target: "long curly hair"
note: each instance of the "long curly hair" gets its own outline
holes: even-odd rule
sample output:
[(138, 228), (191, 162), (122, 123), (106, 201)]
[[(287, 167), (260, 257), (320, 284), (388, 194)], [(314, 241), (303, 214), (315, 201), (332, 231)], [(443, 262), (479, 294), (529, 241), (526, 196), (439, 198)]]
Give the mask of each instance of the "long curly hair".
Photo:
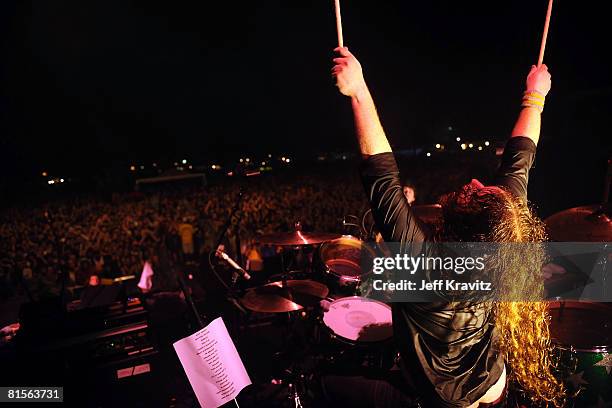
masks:
[(487, 266), (488, 270), (497, 271), (496, 280), (501, 301), (496, 301), (491, 305), (495, 315), (495, 325), (499, 335), (499, 347), (509, 365), (508, 378), (517, 384), (534, 405), (563, 407), (565, 403), (565, 387), (553, 374), (553, 351), (550, 339), (549, 324), (550, 319), (547, 304), (543, 300), (543, 285), (540, 270), (547, 260), (543, 243), (547, 239), (543, 223), (531, 210), (526, 202), (505, 190), (498, 187), (476, 188), (470, 184), (455, 192), (443, 196), (441, 200), (445, 220), (439, 235), (444, 241), (505, 243), (496, 247), (496, 252)]

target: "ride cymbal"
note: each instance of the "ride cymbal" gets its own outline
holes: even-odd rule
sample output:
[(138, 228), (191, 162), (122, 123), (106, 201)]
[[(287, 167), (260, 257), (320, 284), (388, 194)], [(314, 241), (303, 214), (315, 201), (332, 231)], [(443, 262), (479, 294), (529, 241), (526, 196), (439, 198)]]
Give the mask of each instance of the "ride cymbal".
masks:
[(551, 239), (555, 241), (568, 242), (608, 242), (612, 241), (612, 222), (604, 209), (599, 205), (591, 205), (567, 209), (548, 217), (545, 221), (547, 231)]

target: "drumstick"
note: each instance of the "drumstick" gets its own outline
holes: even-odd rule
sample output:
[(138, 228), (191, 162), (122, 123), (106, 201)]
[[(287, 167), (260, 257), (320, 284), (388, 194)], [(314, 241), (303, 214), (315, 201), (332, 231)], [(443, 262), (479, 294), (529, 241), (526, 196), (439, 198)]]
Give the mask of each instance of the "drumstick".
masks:
[(335, 11), (336, 23), (338, 42), (338, 46), (340, 47), (344, 47), (343, 40), (342, 24), (341, 17), (340, 4), (340, 0), (335, 0)]
[(538, 67), (542, 65), (543, 61), (546, 44), (549, 26), (551, 16), (553, 0), (549, 0), (546, 18), (544, 28), (541, 45), (540, 50), (538, 61)]

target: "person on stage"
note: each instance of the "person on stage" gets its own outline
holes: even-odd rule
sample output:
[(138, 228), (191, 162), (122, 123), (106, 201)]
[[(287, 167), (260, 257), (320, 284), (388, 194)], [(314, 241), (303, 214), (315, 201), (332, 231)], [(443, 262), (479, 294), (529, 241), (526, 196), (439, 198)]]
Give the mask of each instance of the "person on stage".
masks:
[[(505, 407), (508, 382), (516, 384), (533, 403), (547, 403), (554, 406), (563, 406), (564, 386), (551, 374), (550, 359), (551, 348), (547, 319), (547, 308), (545, 302), (457, 302), (453, 303), (392, 303), (395, 340), (401, 356), (402, 383), (359, 377), (346, 395), (335, 394), (340, 389), (333, 382), (323, 384), (331, 399), (340, 399), (345, 406), (410, 406), (409, 401), (419, 400), (422, 407)], [(478, 179), (441, 198), (444, 220), (441, 230), (433, 236), (417, 222), (403, 194), (396, 162), (363, 75), (360, 63), (346, 47), (338, 47), (332, 71), (339, 91), (351, 99), (357, 139), (363, 159), (360, 171), (376, 224), (385, 241), (406, 244), (428, 241), (447, 242), (505, 242), (538, 243), (546, 240), (543, 224), (531, 211), (527, 202), (527, 187), (529, 171), (534, 161), (545, 98), (551, 88), (551, 78), (546, 65), (533, 66), (528, 74), (520, 114), (507, 143), (494, 184), (485, 186)], [(520, 288), (526, 299), (541, 299), (542, 283), (540, 271), (546, 257), (541, 245), (522, 245), (514, 252), (505, 256), (502, 282), (511, 287), (523, 282)]]

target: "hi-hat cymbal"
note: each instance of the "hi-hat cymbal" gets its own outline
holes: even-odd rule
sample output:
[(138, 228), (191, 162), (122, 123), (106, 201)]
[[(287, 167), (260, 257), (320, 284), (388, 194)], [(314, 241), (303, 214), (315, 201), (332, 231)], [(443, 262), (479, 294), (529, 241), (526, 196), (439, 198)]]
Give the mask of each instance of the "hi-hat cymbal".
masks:
[(266, 313), (290, 312), (302, 309), (305, 307), (316, 305), (329, 294), (329, 290), (326, 285), (310, 280), (288, 280), (286, 288), (282, 286), (282, 282), (278, 281), (254, 288), (248, 290), (241, 300), (243, 306), (252, 311)]
[(545, 222), (549, 236), (552, 240), (564, 242), (608, 242), (612, 241), (612, 222), (609, 217), (600, 205), (591, 205), (572, 208), (559, 212), (547, 218)]
[(319, 244), (323, 242), (332, 240), (341, 237), (341, 234), (325, 233), (305, 232), (298, 230), (298, 231), (268, 234), (260, 236), (257, 241), (262, 244), (266, 244), (282, 246), (295, 246)]

